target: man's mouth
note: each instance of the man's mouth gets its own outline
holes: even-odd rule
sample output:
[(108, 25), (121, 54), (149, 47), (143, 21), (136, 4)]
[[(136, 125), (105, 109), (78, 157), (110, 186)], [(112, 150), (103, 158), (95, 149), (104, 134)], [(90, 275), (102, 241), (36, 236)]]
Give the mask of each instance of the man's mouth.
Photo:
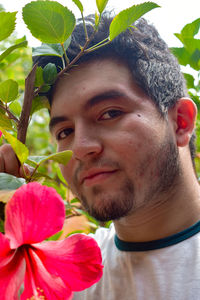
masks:
[(117, 172), (117, 170), (90, 170), (89, 172), (82, 176), (81, 180), (81, 184), (85, 185), (86, 186), (90, 186), (95, 184), (99, 184), (101, 183), (112, 176), (113, 174)]

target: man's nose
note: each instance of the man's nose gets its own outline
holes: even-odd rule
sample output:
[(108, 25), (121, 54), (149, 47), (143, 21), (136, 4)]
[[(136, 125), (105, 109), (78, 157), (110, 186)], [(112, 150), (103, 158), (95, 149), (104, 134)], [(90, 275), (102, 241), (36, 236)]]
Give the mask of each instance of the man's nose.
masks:
[(72, 148), (74, 158), (81, 160), (87, 159), (89, 157), (97, 155), (102, 152), (103, 146), (102, 147), (102, 142), (99, 136), (97, 131), (95, 129), (88, 125), (87, 126), (82, 124), (82, 125), (77, 126), (74, 133), (74, 138)]

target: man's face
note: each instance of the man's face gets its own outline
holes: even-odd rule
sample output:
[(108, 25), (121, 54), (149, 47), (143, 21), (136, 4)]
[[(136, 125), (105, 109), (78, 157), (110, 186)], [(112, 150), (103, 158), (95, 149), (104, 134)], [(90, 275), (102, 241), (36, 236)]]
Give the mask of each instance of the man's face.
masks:
[(179, 171), (175, 138), (172, 122), (163, 119), (154, 104), (134, 82), (128, 69), (124, 64), (109, 60), (89, 62), (73, 68), (57, 85), (52, 104), (50, 128), (57, 141), (59, 152), (68, 149), (73, 150), (73, 156), (66, 166), (62, 165), (61, 170), (71, 189), (76, 194), (90, 214), (102, 221), (118, 219), (127, 215), (134, 214), (137, 210), (153, 201), (159, 201), (159, 197), (174, 183)]

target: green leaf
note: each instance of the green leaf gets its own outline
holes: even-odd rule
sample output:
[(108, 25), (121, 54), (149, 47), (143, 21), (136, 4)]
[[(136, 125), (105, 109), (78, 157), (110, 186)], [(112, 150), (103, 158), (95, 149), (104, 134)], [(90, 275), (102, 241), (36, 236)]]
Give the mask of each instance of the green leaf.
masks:
[[(200, 103), (199, 96), (197, 95), (192, 94), (189, 90), (189, 94), (190, 98), (194, 101), (197, 106), (197, 109), (200, 110)], [(198, 125), (196, 129), (197, 130), (199, 131), (200, 129), (200, 122), (196, 122), (198, 123), (196, 124)], [(198, 121), (199, 117), (199, 113), (197, 116), (197, 120)], [(197, 136), (197, 141), (199, 137), (199, 133)]]
[(46, 93), (50, 90), (51, 86), (49, 84), (45, 84), (41, 87), (40, 92), (41, 93)]
[[(55, 56), (62, 57), (64, 53), (61, 44), (47, 44), (43, 43), (41, 46), (34, 48), (32, 48), (32, 56), (42, 56), (44, 55), (49, 56)], [(71, 41), (71, 37), (69, 37), (64, 43), (64, 49), (66, 50), (68, 48)]]
[[(44, 180), (53, 181), (54, 181), (51, 177), (46, 174), (47, 173), (36, 172), (35, 174), (31, 176), (31, 181), (37, 181), (43, 183), (44, 183)], [(37, 163), (36, 165), (33, 167), (37, 167)], [(31, 162), (32, 164), (33, 166), (33, 162)]]
[(179, 33), (174, 33), (174, 34), (183, 44), (183, 38), (181, 34)]
[[(188, 44), (188, 48), (186, 49), (185, 47), (179, 48), (170, 48), (170, 49), (175, 56), (177, 57), (180, 64), (185, 66), (188, 64), (194, 69), (198, 71), (200, 70), (200, 47), (199, 49), (197, 48), (195, 48), (195, 42), (193, 41), (197, 41), (195, 39), (191, 39), (190, 44), (191, 42), (191, 47), (189, 47), (189, 41)], [(194, 50), (191, 52), (187, 51), (189, 50)], [(198, 47), (198, 43), (196, 43), (196, 46)]]
[(60, 231), (48, 238), (46, 239), (49, 241), (55, 241), (59, 239), (63, 232), (63, 230)]
[(97, 12), (95, 12), (95, 27), (97, 28), (98, 27), (100, 18)]
[(22, 48), (27, 46), (27, 41), (22, 41), (24, 42), (21, 42), (10, 47), (6, 50), (0, 55), (0, 61), (1, 61), (5, 58), (11, 53), (15, 50), (19, 48)]
[(76, 203), (80, 203), (80, 200), (78, 198), (74, 198), (69, 202), (72, 204)]
[(181, 35), (185, 37), (194, 37), (194, 34), (195, 36), (198, 32), (200, 27), (200, 18), (197, 19), (191, 23), (185, 25), (181, 31)]
[(62, 164), (66, 165), (71, 158), (72, 154), (72, 151), (68, 150), (64, 151), (52, 154), (48, 156), (30, 156), (29, 159), (30, 162), (34, 162), (38, 164), (36, 165), (41, 165), (39, 164), (43, 163), (48, 160), (52, 160), (60, 164)]
[(3, 233), (4, 233), (4, 222), (1, 218), (0, 220), (0, 232)]
[(190, 66), (196, 70), (199, 71), (200, 69), (200, 50), (198, 49), (196, 49), (192, 54), (190, 60)]
[(37, 67), (36, 71), (35, 80), (35, 87), (39, 87), (44, 84), (43, 74), (43, 70), (42, 67)]
[(15, 27), (16, 16), (17, 12), (6, 12), (2, 11), (1, 13), (0, 11), (0, 41), (4, 40), (5, 39), (10, 36), (13, 31), (14, 31)]
[(72, 154), (73, 154), (72, 151), (68, 150), (67, 150), (53, 154), (49, 156), (48, 157), (49, 160), (52, 160), (60, 164), (66, 165), (71, 158)]
[(99, 223), (96, 219), (89, 215), (89, 213), (81, 209), (74, 207), (74, 208), (79, 214), (84, 215), (85, 215), (90, 222), (98, 226), (99, 224)]
[(108, 0), (96, 0), (96, 4), (99, 12), (101, 15), (104, 10), (108, 2)]
[(49, 84), (53, 84), (56, 78), (57, 74), (57, 69), (55, 65), (56, 64), (49, 63), (44, 67), (43, 72), (43, 78), (45, 83)]
[(13, 101), (9, 106), (9, 109), (14, 115), (19, 117), (21, 113), (22, 108), (21, 107), (20, 102), (17, 100)]
[(197, 48), (200, 52), (200, 39), (196, 39), (192, 37), (190, 38), (184, 37), (182, 42), (189, 53), (192, 54)]
[(71, 42), (71, 35), (64, 43), (64, 49), (67, 50)]
[(1, 83), (0, 84), (0, 99), (5, 103), (7, 103), (13, 101), (17, 98), (18, 94), (18, 83), (15, 81), (11, 79), (9, 79)]
[(26, 161), (26, 163), (34, 168), (38, 167), (38, 164), (35, 160), (34, 162), (35, 157), (38, 157), (36, 156), (29, 156)]
[(187, 50), (183, 47), (179, 48), (180, 47), (174, 47), (170, 48), (171, 52), (177, 57), (180, 64), (186, 66), (188, 63), (189, 65), (190, 55)]
[(23, 17), (24, 21), (34, 37), (38, 39), (44, 43), (64, 43), (68, 37), (72, 34), (76, 23), (76, 20), (74, 15), (68, 8), (63, 6), (59, 3), (55, 1), (33, 1), (24, 6), (23, 11)]
[(33, 114), (34, 113), (44, 108), (49, 109), (50, 109), (50, 105), (48, 99), (45, 97), (38, 96), (34, 98), (32, 102), (32, 106), (30, 115), (32, 116)]
[(51, 86), (47, 84), (46, 84), (43, 86), (42, 87), (40, 90), (41, 93), (46, 93), (50, 90)]
[(64, 55), (62, 47), (60, 44), (43, 44), (40, 46), (32, 49), (32, 56), (41, 56), (46, 55), (62, 57), (63, 53)]
[(65, 236), (68, 237), (74, 234), (80, 233), (84, 233), (84, 230), (76, 230), (72, 231)]
[(184, 73), (184, 77), (185, 77), (187, 83), (187, 87), (188, 89), (195, 88), (194, 84), (194, 80), (195, 80), (193, 76), (190, 74)]
[(129, 27), (138, 19), (148, 12), (155, 8), (159, 7), (160, 6), (155, 3), (151, 2), (145, 2), (145, 3), (134, 5), (131, 7), (120, 12), (113, 20), (110, 25), (110, 33), (109, 38), (111, 41), (117, 36), (124, 31)]
[(12, 127), (12, 123), (8, 116), (7, 116), (3, 113), (0, 112), (0, 127), (4, 128), (6, 130), (10, 130), (14, 129)]
[(6, 173), (0, 173), (0, 190), (15, 190), (17, 189), (24, 184), (25, 184), (25, 179), (23, 178), (18, 178), (14, 176), (10, 175)]
[(12, 147), (19, 160), (22, 164), (27, 160), (29, 153), (28, 148), (16, 138), (2, 128), (0, 126), (0, 132), (1, 130), (5, 138)]
[(84, 11), (83, 6), (80, 0), (72, 0), (76, 5), (79, 9), (81, 13), (83, 13), (83, 9)]

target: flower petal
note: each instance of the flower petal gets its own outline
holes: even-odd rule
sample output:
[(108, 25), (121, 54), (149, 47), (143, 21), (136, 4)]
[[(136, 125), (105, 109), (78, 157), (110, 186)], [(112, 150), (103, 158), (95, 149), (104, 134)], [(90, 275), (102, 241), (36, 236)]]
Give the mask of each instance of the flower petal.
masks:
[(36, 243), (43, 241), (43, 240), (61, 230), (64, 222), (65, 216), (65, 210), (64, 203), (62, 199), (58, 193), (52, 187), (43, 186), (37, 182), (33, 182), (28, 184), (21, 186), (15, 193), (11, 199), (6, 206), (6, 212), (5, 231), (7, 236), (11, 242), (11, 248), (16, 248), (23, 244), (27, 244)]
[(102, 275), (102, 259), (100, 249), (94, 239), (86, 235), (82, 234), (75, 234), (63, 240), (59, 241), (50, 241), (39, 244), (33, 245), (36, 248), (35, 251), (42, 261), (47, 270), (52, 274), (56, 275), (61, 277), (66, 284), (70, 285), (72, 291), (80, 291), (84, 289), (89, 287), (95, 283), (99, 281)]
[(11, 261), (14, 256), (16, 251), (11, 249), (10, 247), (10, 243), (7, 237), (1, 233), (0, 234), (0, 268), (1, 268), (6, 265)]
[(11, 249), (10, 246), (9, 240), (5, 235), (0, 232), (0, 261), (6, 256), (8, 255)]
[(45, 268), (42, 262), (33, 249), (29, 248), (25, 249), (25, 255), (26, 259), (27, 269), (25, 277), (24, 291), (21, 296), (21, 300), (26, 300), (31, 298), (35, 296), (36, 297), (32, 299), (40, 299), (59, 300), (68, 300), (72, 298), (72, 292), (70, 288), (64, 284), (61, 278), (50, 274)]
[(0, 299), (5, 300), (15, 300), (19, 299), (18, 297), (18, 293), (20, 286), (21, 286), (24, 279), (25, 271), (25, 260), (21, 254), (20, 252), (16, 252), (12, 260), (2, 267), (0, 267)]

